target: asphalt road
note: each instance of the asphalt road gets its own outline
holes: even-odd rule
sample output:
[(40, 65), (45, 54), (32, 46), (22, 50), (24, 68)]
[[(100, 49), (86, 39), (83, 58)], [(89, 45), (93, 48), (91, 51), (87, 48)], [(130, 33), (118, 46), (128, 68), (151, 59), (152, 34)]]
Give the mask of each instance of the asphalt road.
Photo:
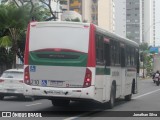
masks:
[[(45, 100), (25, 101), (21, 100), (15, 97), (7, 97), (2, 101), (0, 101), (0, 111), (14, 111), (23, 112), (27, 111), (36, 112), (41, 112), (43, 117), (41, 118), (23, 118), (25, 120), (45, 120), (53, 120), (62, 119), (66, 120), (79, 119), (86, 120), (84, 119), (95, 120), (99, 119), (110, 120), (152, 120), (150, 119), (159, 120), (160, 118), (160, 117), (119, 117), (120, 116), (127, 116), (127, 115), (131, 116), (135, 114), (155, 115), (156, 116), (156, 114), (160, 115), (160, 112), (157, 113), (157, 111), (160, 111), (160, 103), (159, 105), (160, 99), (160, 86), (156, 86), (152, 81), (152, 80), (147, 79), (149, 80), (140, 80), (139, 83), (139, 90), (138, 94), (134, 95), (133, 96), (131, 101), (127, 102), (122, 99), (117, 101), (115, 107), (111, 110), (106, 108), (104, 109), (98, 105), (94, 103), (88, 103), (90, 102), (85, 103), (73, 102), (67, 107), (56, 107), (52, 106), (52, 104), (50, 100)], [(21, 118), (0, 118), (0, 120), (7, 120), (9, 119), (14, 120), (12, 119), (18, 120), (23, 119)], [(49, 112), (48, 116), (49, 115), (55, 116), (53, 117), (45, 117), (44, 118), (43, 113), (47, 113), (45, 111)], [(125, 112), (127, 111), (132, 111), (130, 112)], [(146, 111), (148, 112), (143, 112)]]

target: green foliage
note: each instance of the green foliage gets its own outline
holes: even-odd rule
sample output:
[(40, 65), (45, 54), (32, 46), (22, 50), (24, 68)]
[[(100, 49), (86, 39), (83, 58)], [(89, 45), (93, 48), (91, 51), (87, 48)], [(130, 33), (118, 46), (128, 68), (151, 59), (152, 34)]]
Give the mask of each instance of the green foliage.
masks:
[[(6, 4), (1, 4), (0, 7), (0, 46), (1, 52), (3, 49), (3, 52), (1, 54), (0, 61), (3, 62), (10, 62), (15, 64), (16, 54), (23, 62), (25, 43), (25, 33), (27, 26), (27, 25), (33, 18), (38, 21), (43, 21), (50, 16), (49, 11), (47, 8), (43, 7), (43, 5), (39, 5), (38, 3), (33, 6), (29, 3), (24, 4), (21, 6), (17, 6), (13, 1)], [(31, 13), (31, 9), (33, 10)], [(10, 48), (10, 50), (7, 49)], [(9, 59), (11, 60), (8, 60)]]
[(5, 48), (10, 47), (12, 46), (12, 42), (10, 37), (8, 36), (4, 36), (0, 38), (0, 46)]
[(44, 8), (44, 4), (38, 4), (40, 3), (31, 4), (33, 3), (32, 1), (28, 1), (24, 2), (25, 1), (19, 1), (21, 2), (20, 4), (22, 5), (18, 5), (16, 1), (12, 0), (3, 0), (3, 4), (0, 5), (0, 64), (15, 64), (16, 54), (23, 62), (25, 43), (25, 38), (26, 34), (27, 24), (34, 19), (34, 20), (39, 21), (43, 21), (50, 17), (51, 15), (50, 10), (45, 7)]
[(149, 48), (148, 43), (141, 43), (139, 47), (140, 49), (140, 51), (144, 51), (149, 50)]
[(152, 72), (153, 68), (152, 64), (153, 66), (152, 61), (153, 57), (152, 59), (152, 54), (149, 53), (149, 50), (150, 46), (148, 46), (148, 43), (142, 43), (142, 45), (141, 43), (139, 47), (140, 49), (140, 58), (141, 62), (145, 63), (143, 64), (145, 65), (140, 67), (147, 70), (147, 73), (148, 75)]
[[(14, 56), (13, 60), (14, 68), (16, 65), (16, 56), (18, 48), (17, 47), (17, 41), (19, 40), (20, 36), (20, 31), (26, 29), (27, 24), (29, 19), (26, 14), (27, 13), (27, 9), (26, 11), (23, 6), (18, 8), (12, 3), (11, 4), (5, 5), (0, 5), (0, 29), (8, 32), (3, 32), (2, 36), (0, 36), (0, 47), (2, 47), (6, 49), (7, 52), (9, 47), (10, 48), (13, 50), (11, 51), (13, 58)], [(9, 58), (8, 54), (5, 55)]]
[(4, 29), (14, 28), (17, 29), (24, 29), (22, 28), (26, 27), (26, 25), (28, 22), (28, 18), (26, 14), (27, 11), (22, 7), (18, 8), (14, 5), (12, 4), (8, 4), (10, 5), (0, 5), (0, 27)]

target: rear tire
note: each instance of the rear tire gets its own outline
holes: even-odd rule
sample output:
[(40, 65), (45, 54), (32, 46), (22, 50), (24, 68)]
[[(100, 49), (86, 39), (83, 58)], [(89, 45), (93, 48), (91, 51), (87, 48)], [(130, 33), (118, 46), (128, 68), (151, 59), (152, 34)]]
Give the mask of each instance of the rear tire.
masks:
[(111, 109), (113, 108), (115, 104), (116, 92), (116, 88), (114, 84), (112, 84), (110, 96), (110, 99), (108, 103), (108, 108)]
[(2, 95), (0, 95), (0, 100), (3, 100), (4, 98), (4, 96)]
[(155, 80), (152, 81), (155, 83)]
[(60, 100), (56, 99), (58, 100), (52, 100), (52, 104), (55, 106), (68, 106), (70, 102), (70, 100), (62, 100), (58, 99)]
[(159, 79), (157, 82), (156, 80), (156, 84), (158, 87), (160, 83)]
[(22, 96), (18, 96), (19, 99), (24, 101), (26, 99), (25, 96), (21, 95)]
[(125, 96), (125, 101), (131, 101), (132, 95), (133, 94), (130, 94)]
[(132, 81), (131, 94), (125, 96), (125, 101), (131, 101), (132, 95), (133, 94), (135, 94), (135, 80)]

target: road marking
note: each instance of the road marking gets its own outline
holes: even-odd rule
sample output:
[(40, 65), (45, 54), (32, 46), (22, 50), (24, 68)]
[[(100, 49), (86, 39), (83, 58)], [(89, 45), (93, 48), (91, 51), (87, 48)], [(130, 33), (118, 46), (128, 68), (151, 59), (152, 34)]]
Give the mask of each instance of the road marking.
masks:
[(158, 91), (160, 91), (160, 89), (157, 90), (155, 90), (144, 94), (131, 98), (134, 99), (135, 99), (148, 95)]
[[(95, 109), (94, 111), (92, 111), (82, 114), (72, 117), (70, 117), (63, 120), (72, 120), (77, 119), (82, 116), (89, 114), (96, 111)], [(132, 98), (132, 99), (136, 99), (142, 97), (153, 93), (156, 92), (160, 91), (160, 89), (159, 89), (152, 91), (138, 96)]]
[(94, 113), (92, 112), (100, 111), (100, 109), (95, 109), (95, 110), (88, 112), (75, 116), (64, 119), (62, 120), (72, 120), (77, 119), (83, 116), (90, 114)]
[(34, 103), (36, 104), (25, 105), (29, 107), (30, 106), (32, 106), (41, 104), (43, 103)]

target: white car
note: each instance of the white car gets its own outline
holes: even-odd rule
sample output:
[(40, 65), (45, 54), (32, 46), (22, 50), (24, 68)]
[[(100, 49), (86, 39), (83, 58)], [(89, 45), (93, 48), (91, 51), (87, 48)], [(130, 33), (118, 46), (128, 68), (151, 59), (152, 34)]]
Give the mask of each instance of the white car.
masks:
[(23, 73), (24, 75), (24, 70), (22, 69), (10, 69), (5, 71), (4, 71), (0, 78), (0, 100), (1, 100), (6, 96), (17, 96), (21, 98), (25, 98), (24, 94), (23, 96), (24, 89), (24, 85), (23, 80), (24, 76)]

